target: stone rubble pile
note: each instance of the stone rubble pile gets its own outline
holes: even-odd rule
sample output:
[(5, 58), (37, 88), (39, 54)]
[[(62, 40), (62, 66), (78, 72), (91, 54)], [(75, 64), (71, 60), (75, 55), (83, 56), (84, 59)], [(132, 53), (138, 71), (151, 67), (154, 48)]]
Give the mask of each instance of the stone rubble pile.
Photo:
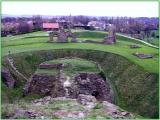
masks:
[(130, 45), (129, 44), (130, 48), (134, 49), (135, 48), (142, 48), (138, 45), (136, 45), (132, 44), (134, 45)]
[[(101, 102), (102, 106), (102, 109), (101, 107), (102, 114), (103, 114), (112, 118), (117, 119), (135, 118), (132, 114), (126, 111), (121, 109), (117, 106), (107, 101), (98, 102), (94, 96), (88, 95), (80, 94), (77, 99), (78, 100), (69, 98), (61, 97), (54, 98), (50, 96), (49, 96), (39, 99), (33, 100), (32, 103), (34, 105), (44, 105), (53, 104), (54, 106), (54, 101), (63, 100), (73, 100), (77, 101), (77, 104), (82, 105), (84, 109), (80, 111), (73, 111), (69, 109), (67, 109), (61, 108), (60, 110), (58, 109), (51, 113), (53, 115), (51, 116), (47, 116), (47, 114), (39, 111), (31, 110), (29, 108), (29, 110), (18, 108), (15, 109), (14, 114), (11, 118), (14, 119), (19, 118), (23, 118), (40, 119), (50, 118), (54, 117), (62, 119), (69, 118), (85, 118), (92, 113), (92, 111), (98, 103), (100, 104)], [(100, 116), (101, 118), (101, 115)]]
[(85, 108), (91, 109), (95, 107), (96, 106), (96, 102), (97, 102), (95, 97), (90, 95), (79, 94), (78, 99), (77, 97), (77, 102), (85, 106), (87, 107)]
[(153, 58), (153, 55), (152, 54), (148, 54), (138, 53), (133, 53), (133, 55), (141, 59), (146, 59)]
[(56, 76), (50, 75), (34, 74), (32, 77), (32, 81), (31, 79), (30, 84), (28, 90), (29, 88), (29, 92), (43, 95), (53, 95), (55, 97), (60, 97), (64, 96), (64, 90), (63, 86), (61, 82)]
[(43, 113), (39, 112), (36, 112), (32, 110), (16, 109), (15, 112), (14, 117), (13, 115), (12, 119), (21, 118), (25, 118), (38, 119), (44, 119)]
[(52, 114), (55, 116), (55, 117), (63, 119), (68, 118), (84, 118), (86, 116), (84, 112), (76, 111), (60, 110), (57, 111)]
[[(73, 98), (77, 98), (79, 94), (89, 95), (96, 96), (94, 97), (100, 101), (104, 101), (105, 100), (111, 102), (112, 102), (113, 98), (111, 97), (113, 97), (111, 93), (111, 89), (109, 83), (102, 78), (99, 74), (95, 73), (80, 73), (76, 76), (75, 77), (75, 81), (74, 81), (72, 86), (76, 86), (74, 87), (76, 88), (72, 87), (72, 91), (75, 91), (75, 93), (78, 93), (73, 95), (77, 95)], [(71, 95), (72, 97), (72, 94)]]
[(39, 99), (37, 99), (31, 102), (34, 104), (37, 105), (47, 105), (48, 104), (53, 100), (51, 96), (49, 96)]
[(109, 101), (103, 101), (103, 103), (102, 103), (104, 107), (104, 111), (107, 115), (111, 116), (116, 119), (119, 118), (134, 118), (134, 116), (130, 113), (126, 111), (122, 110), (117, 106), (113, 104), (108, 102)]
[[(54, 31), (49, 32), (49, 42), (54, 42), (63, 43), (67, 43), (68, 42), (68, 38), (71, 37), (71, 42), (77, 43), (75, 42), (77, 42), (77, 38), (76, 34), (72, 33), (70, 30), (66, 32), (64, 29), (61, 29), (57, 32), (52, 32)], [(55, 40), (52, 38), (54, 37), (56, 36), (58, 38)]]

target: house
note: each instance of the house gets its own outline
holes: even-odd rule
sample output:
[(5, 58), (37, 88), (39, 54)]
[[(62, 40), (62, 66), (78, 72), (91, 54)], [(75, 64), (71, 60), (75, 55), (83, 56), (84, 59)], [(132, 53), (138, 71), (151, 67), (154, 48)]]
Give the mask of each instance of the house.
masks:
[(92, 27), (96, 30), (105, 30), (106, 28), (106, 26), (104, 22), (96, 21), (92, 21), (88, 22), (88, 25), (86, 25)]
[(48, 31), (58, 31), (59, 29), (59, 24), (57, 23), (43, 23), (43, 30)]
[(59, 25), (60, 26), (64, 28), (64, 29), (68, 29), (68, 25), (69, 25), (68, 21), (64, 20), (56, 20), (56, 21)]
[(93, 30), (95, 29), (91, 26), (82, 25), (74, 24), (73, 28), (76, 29), (80, 29), (89, 30)]

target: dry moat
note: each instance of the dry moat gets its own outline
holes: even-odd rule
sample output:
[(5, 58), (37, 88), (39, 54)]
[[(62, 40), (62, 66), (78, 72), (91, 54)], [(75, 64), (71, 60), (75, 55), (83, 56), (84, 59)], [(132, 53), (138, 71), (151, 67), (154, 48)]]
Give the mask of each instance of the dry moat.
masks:
[[(104, 74), (100, 69), (98, 64), (95, 62), (79, 58), (67, 57), (68, 58), (63, 58), (52, 60), (46, 61), (39, 64), (35, 72), (31, 75), (30, 79), (26, 82), (23, 88), (22, 95), (22, 99), (29, 96), (33, 95), (37, 95), (43, 97), (40, 99), (35, 99), (25, 104), (23, 107), (20, 99), (18, 104), (13, 110), (14, 113), (7, 113), (2, 117), (7, 118), (42, 118), (40, 119), (47, 118), (94, 118), (92, 117), (101, 118), (135, 118), (131, 113), (127, 112), (112, 104), (114, 101), (114, 93), (111, 86), (109, 82), (106, 78)], [(5, 80), (5, 84), (9, 87), (13, 87), (17, 84), (7, 69), (3, 69), (3, 73), (2, 75)], [(46, 106), (50, 105), (54, 108), (47, 108), (54, 111), (46, 113), (45, 107)], [(7, 60), (13, 64), (11, 58)], [(40, 107), (40, 111), (37, 111), (38, 106)], [(8, 76), (11, 76), (10, 80), (8, 80)], [(9, 109), (13, 107), (8, 105)], [(97, 111), (99, 113), (94, 113)], [(24, 110), (24, 106), (26, 107)]]
[[(95, 119), (104, 118), (122, 118), (126, 119), (131, 118), (141, 118), (141, 111), (135, 112), (134, 111), (143, 109), (146, 106), (141, 106), (136, 100), (135, 94), (142, 91), (136, 88), (140, 85), (144, 86), (143, 79), (155, 79), (154, 76), (149, 73), (143, 73), (141, 68), (129, 62), (125, 59), (123, 57), (108, 53), (103, 52), (87, 51), (71, 50), (40, 51), (31, 53), (23, 53), (10, 55), (3, 58), (2, 77), (2, 92), (3, 90), (2, 99), (2, 118), (38, 118), (42, 119), (67, 118), (91, 118)], [(139, 104), (134, 108), (136, 102)], [(136, 73), (132, 74), (136, 69)], [(138, 82), (134, 82), (136, 78)], [(142, 98), (142, 101), (147, 100)], [(129, 70), (131, 72), (126, 74)], [(128, 71), (125, 71), (127, 67)], [(126, 82), (123, 81), (130, 80)], [(149, 89), (143, 88), (147, 90)]]

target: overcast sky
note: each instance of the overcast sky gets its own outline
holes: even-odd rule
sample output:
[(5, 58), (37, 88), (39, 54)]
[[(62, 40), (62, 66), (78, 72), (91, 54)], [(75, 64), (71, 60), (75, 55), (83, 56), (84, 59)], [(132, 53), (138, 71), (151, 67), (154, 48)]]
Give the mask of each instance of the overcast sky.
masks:
[(18, 2), (2, 2), (2, 14), (19, 15), (70, 15), (68, 14), (75, 15), (81, 15), (100, 16), (119, 16), (138, 17), (158, 17), (158, 2), (132, 2), (134, 1), (130, 2), (97, 2), (48, 2), (50, 1), (42, 2), (38, 2), (34, 1), (30, 2), (20, 2), (16, 1)]

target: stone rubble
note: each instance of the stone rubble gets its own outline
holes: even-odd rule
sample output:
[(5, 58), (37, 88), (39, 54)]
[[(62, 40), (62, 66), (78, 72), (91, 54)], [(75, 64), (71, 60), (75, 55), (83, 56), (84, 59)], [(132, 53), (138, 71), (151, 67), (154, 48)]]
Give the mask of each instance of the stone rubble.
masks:
[(117, 106), (113, 104), (108, 102), (109, 101), (103, 101), (103, 103), (102, 103), (104, 107), (104, 111), (107, 115), (111, 116), (116, 119), (119, 118), (127, 118), (125, 117), (130, 118), (134, 118), (132, 114), (126, 111), (122, 110)]
[(62, 118), (60, 119), (64, 118), (62, 119), (67, 118), (84, 118), (86, 116), (84, 112), (77, 111), (71, 112), (73, 111), (63, 110), (59, 110), (55, 112), (54, 111), (53, 115), (58, 118)]
[(13, 119), (20, 118), (27, 118), (36, 119), (34, 118), (39, 119), (44, 119), (43, 113), (39, 112), (36, 112), (32, 110), (16, 109), (15, 111), (15, 115), (12, 117)]
[(110, 85), (107, 81), (108, 80), (104, 80), (100, 74), (96, 73), (89, 73), (83, 72), (71, 77), (64, 74), (63, 69), (64, 65), (62, 64), (49, 64), (43, 63), (39, 65), (40, 70), (41, 69), (55, 69), (58, 71), (56, 75), (49, 75), (37, 73), (33, 74), (30, 81), (25, 85), (23, 94), (26, 95), (29, 93), (33, 93), (47, 96), (50, 95), (53, 97), (62, 97), (64, 96), (70, 98), (78, 98), (79, 93), (80, 94), (91, 95), (97, 97), (95, 98), (101, 101), (105, 101), (104, 100), (112, 102), (113, 96), (111, 92), (112, 92)]
[(85, 106), (87, 107), (85, 108), (91, 109), (95, 107), (96, 105), (96, 98), (93, 96), (89, 95), (79, 94), (78, 99), (77, 97), (77, 102)]
[[(52, 117), (60, 118), (60, 119), (71, 118), (84, 118), (88, 116), (90, 114), (97, 104), (97, 103), (102, 104), (102, 109), (101, 107), (102, 113), (106, 116), (108, 116), (115, 119), (119, 118), (123, 119), (130, 118), (134, 118), (133, 114), (130, 113), (126, 111), (121, 109), (117, 106), (107, 101), (103, 101), (99, 103), (94, 96), (88, 95), (80, 94), (77, 99), (73, 99), (64, 97), (60, 97), (54, 98), (50, 96), (49, 96), (42, 98), (34, 100), (32, 102), (33, 105), (43, 105), (54, 104), (54, 101), (64, 100), (73, 100), (77, 101), (77, 104), (81, 104), (83, 106), (84, 110), (82, 111), (71, 111), (68, 109), (63, 109), (57, 110), (52, 113), (53, 116)], [(35, 110), (25, 110), (20, 108), (16, 108), (13, 116), (9, 118), (17, 119), (16, 118), (24, 117), (27, 118), (34, 118), (38, 119), (51, 118), (51, 117), (52, 116), (46, 116), (46, 114), (41, 112), (33, 111)], [(96, 117), (100, 118), (102, 118), (105, 116), (100, 116), (102, 115)]]
[(53, 99), (52, 100), (51, 96), (49, 96), (39, 99), (37, 99), (31, 102), (34, 104), (37, 105), (46, 105), (50, 103)]
[(61, 81), (60, 82), (59, 77), (51, 75), (35, 74), (33, 75), (28, 88), (29, 91), (27, 92), (31, 93), (29, 92), (33, 93), (47, 96), (48, 95), (52, 95), (54, 97), (60, 97), (64, 96), (65, 92)]
[(61, 64), (49, 64), (43, 63), (39, 65), (39, 68), (42, 69), (54, 69), (58, 71), (57, 74), (53, 75), (49, 75), (43, 74), (34, 73), (31, 77), (31, 80), (26, 83), (23, 89), (23, 95), (25, 96), (29, 93), (34, 93), (47, 96), (50, 95), (52, 95), (52, 97), (61, 97), (65, 95), (65, 91), (63, 85), (64, 80), (65, 78), (63, 74), (63, 69), (64, 65), (60, 63)]
[(133, 55), (141, 59), (146, 59), (153, 58), (153, 55), (152, 54), (148, 54), (138, 53), (133, 53)]
[(113, 97), (111, 93), (111, 89), (109, 83), (102, 78), (99, 74), (95, 73), (80, 73), (76, 76), (75, 77), (75, 81), (74, 81), (72, 86), (76, 86), (74, 87), (76, 88), (72, 87), (73, 92), (74, 90), (75, 92), (76, 93), (72, 95), (71, 93), (69, 94), (73, 97), (71, 98), (77, 98), (79, 94), (82, 94), (96, 96), (94, 97), (100, 101), (104, 101), (104, 100), (112, 102)]
[(130, 48), (134, 49), (135, 48), (142, 48), (138, 45), (130, 45), (129, 44)]
[[(77, 42), (77, 38), (76, 34), (72, 33), (70, 30), (66, 32), (65, 31), (65, 30), (61, 28), (58, 32), (56, 32), (50, 31), (49, 34), (49, 42), (54, 42), (63, 43), (67, 43), (68, 42), (68, 38), (71, 37), (71, 42), (76, 43)], [(57, 38), (57, 40), (54, 40), (53, 37), (56, 36)]]

